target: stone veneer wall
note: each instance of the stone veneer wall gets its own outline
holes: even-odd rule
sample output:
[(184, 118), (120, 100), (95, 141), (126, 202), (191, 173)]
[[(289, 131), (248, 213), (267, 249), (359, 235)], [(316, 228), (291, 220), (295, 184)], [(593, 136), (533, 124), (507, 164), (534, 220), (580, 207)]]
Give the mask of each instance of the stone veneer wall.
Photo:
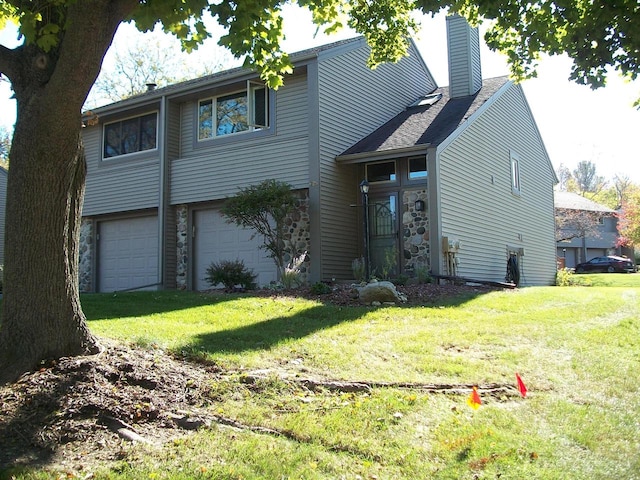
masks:
[[(309, 201), (308, 190), (295, 192), (298, 199), (296, 209), (285, 221), (286, 229), (285, 238), (290, 244), (294, 255), (299, 256), (306, 252), (306, 257), (300, 267), (301, 279), (306, 284), (310, 273), (311, 237), (310, 236), (310, 222), (308, 205)], [(293, 253), (289, 250), (285, 256), (285, 262), (291, 262)]]
[[(296, 192), (298, 199), (297, 208), (285, 222), (287, 228), (285, 239), (291, 244), (298, 255), (307, 252), (306, 258), (300, 268), (302, 281), (308, 282), (311, 249), (310, 228), (310, 223), (308, 207), (308, 190)], [(176, 275), (176, 285), (179, 290), (187, 289), (187, 277), (189, 256), (188, 245), (188, 205), (177, 205), (176, 210), (177, 256)], [(288, 263), (292, 258), (290, 250), (285, 258)]]
[(176, 232), (177, 236), (176, 241), (177, 254), (176, 277), (176, 285), (178, 290), (185, 290), (187, 286), (188, 258), (188, 207), (185, 205), (179, 205), (175, 207), (176, 209)]
[[(421, 267), (429, 271), (430, 267), (429, 256), (430, 252), (429, 231), (429, 209), (427, 189), (421, 189), (419, 190), (408, 190), (403, 192), (403, 251), (404, 271), (408, 273), (415, 271), (415, 267)], [(415, 204), (416, 200), (422, 200), (426, 208), (422, 211), (415, 211)]]
[(92, 281), (93, 275), (94, 241), (94, 224), (93, 220), (83, 218), (81, 222), (80, 233), (79, 256), (79, 291), (84, 293), (93, 291), (93, 285)]

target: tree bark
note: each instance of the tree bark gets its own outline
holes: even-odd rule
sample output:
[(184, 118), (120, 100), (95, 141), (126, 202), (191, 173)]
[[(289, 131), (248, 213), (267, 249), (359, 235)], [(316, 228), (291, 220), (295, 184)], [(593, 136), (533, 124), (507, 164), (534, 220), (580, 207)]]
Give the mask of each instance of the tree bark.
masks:
[(81, 135), (81, 108), (99, 72), (102, 61), (118, 26), (137, 2), (132, 0), (111, 1), (107, 0), (79, 1), (66, 8), (60, 21), (65, 23), (66, 29), (58, 46), (50, 52), (44, 52), (32, 45), (19, 47), (11, 53), (11, 63), (4, 73), (10, 78), (17, 101), (17, 117), (11, 151), (11, 165), (8, 175), (5, 240), (4, 296), (0, 329), (0, 383), (14, 381), (20, 374), (33, 369), (43, 360), (97, 352), (100, 344), (89, 330), (80, 303), (78, 280), (79, 235), (86, 171)]

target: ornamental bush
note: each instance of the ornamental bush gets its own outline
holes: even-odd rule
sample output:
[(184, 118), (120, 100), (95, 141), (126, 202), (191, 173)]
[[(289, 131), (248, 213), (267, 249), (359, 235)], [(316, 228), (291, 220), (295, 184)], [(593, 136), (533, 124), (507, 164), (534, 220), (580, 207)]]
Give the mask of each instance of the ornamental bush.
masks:
[(238, 259), (234, 260), (222, 260), (218, 262), (212, 262), (206, 271), (205, 281), (213, 287), (219, 284), (223, 285), (227, 291), (233, 291), (239, 288), (243, 290), (252, 290), (256, 288), (255, 282), (257, 275), (251, 270), (247, 268), (242, 260)]

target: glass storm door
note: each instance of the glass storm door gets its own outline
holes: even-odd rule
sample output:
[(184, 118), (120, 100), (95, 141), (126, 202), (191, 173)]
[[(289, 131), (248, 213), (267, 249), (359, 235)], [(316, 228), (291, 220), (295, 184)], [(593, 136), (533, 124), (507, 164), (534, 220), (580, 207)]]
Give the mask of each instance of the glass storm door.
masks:
[(370, 197), (369, 204), (369, 241), (371, 268), (371, 275), (381, 279), (387, 279), (399, 275), (398, 260), (399, 256), (398, 243), (398, 197), (396, 193), (382, 194)]

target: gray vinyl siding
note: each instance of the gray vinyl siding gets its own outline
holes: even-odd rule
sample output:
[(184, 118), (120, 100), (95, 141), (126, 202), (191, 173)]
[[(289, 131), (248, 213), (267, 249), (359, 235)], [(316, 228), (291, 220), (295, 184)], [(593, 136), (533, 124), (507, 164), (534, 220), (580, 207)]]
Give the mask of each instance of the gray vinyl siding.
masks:
[(482, 76), (481, 69), (479, 35), (476, 29), (470, 27), (466, 20), (462, 17), (456, 15), (447, 18), (447, 31), (449, 44), (448, 51), (450, 94), (452, 98), (470, 95), (478, 91), (482, 85)]
[(245, 187), (272, 178), (289, 183), (296, 188), (308, 187), (308, 130), (306, 76), (289, 77), (284, 86), (277, 91), (275, 97), (275, 125), (270, 126), (274, 134), (259, 137), (248, 134), (236, 134), (233, 140), (225, 138), (223, 142), (210, 141), (208, 146), (196, 145), (196, 112), (198, 100), (183, 103), (181, 115), (181, 151), (179, 157), (171, 162), (171, 204), (177, 204), (222, 199), (236, 194), (239, 187)]
[(393, 65), (383, 64), (373, 71), (366, 66), (369, 51), (363, 41), (360, 48), (328, 58), (319, 58), (318, 77), (319, 123), (320, 233), (322, 268), (321, 276), (324, 281), (333, 278), (352, 278), (351, 261), (359, 256), (361, 242), (358, 233), (357, 211), (350, 205), (360, 203), (358, 185), (362, 179), (357, 177), (356, 166), (336, 165), (335, 157), (393, 117), (422, 95), (429, 93), (436, 88), (435, 82), (412, 43), (410, 56)]
[[(157, 151), (140, 153), (102, 161), (101, 157), (102, 151), (102, 125), (83, 128), (83, 138), (87, 161), (87, 177), (83, 216), (88, 216), (158, 207), (159, 194), (159, 161)], [(158, 135), (158, 145), (162, 140), (161, 135)]]
[[(555, 277), (555, 252), (553, 190), (555, 176), (529, 108), (519, 86), (510, 86), (458, 137), (441, 152), (439, 177), (440, 181), (442, 235), (459, 240), (462, 246), (459, 253), (459, 275), (480, 280), (503, 281), (506, 273), (507, 246), (524, 249), (521, 265), (521, 281), (523, 285), (552, 284)], [(519, 155), (521, 192), (519, 196), (512, 193), (510, 151)]]

